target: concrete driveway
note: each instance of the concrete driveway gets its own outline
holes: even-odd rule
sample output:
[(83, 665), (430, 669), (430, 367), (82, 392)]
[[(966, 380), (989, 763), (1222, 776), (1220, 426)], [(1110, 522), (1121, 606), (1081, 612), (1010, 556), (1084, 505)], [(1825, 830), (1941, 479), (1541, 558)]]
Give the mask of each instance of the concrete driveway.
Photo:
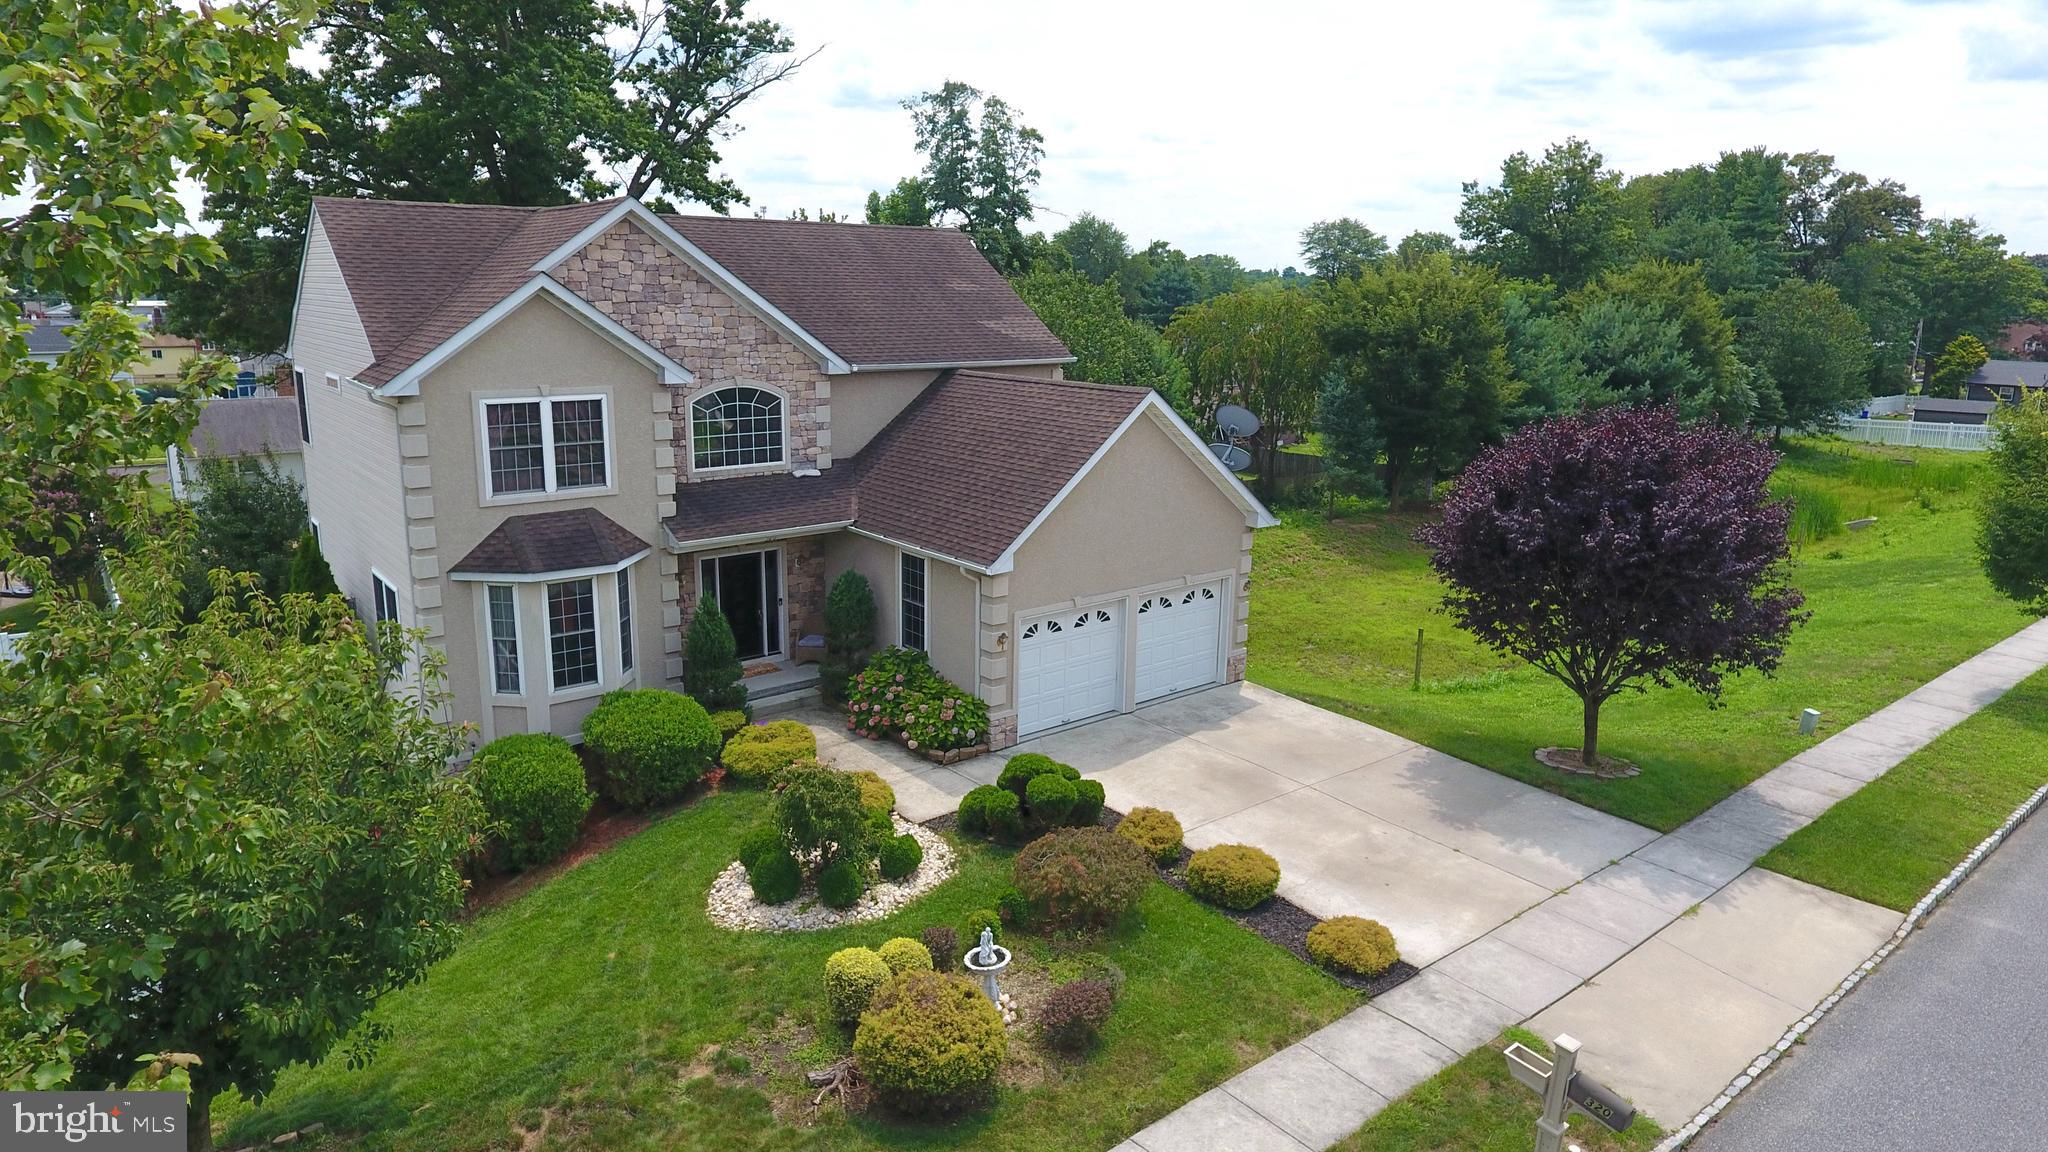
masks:
[[(1322, 918), (1347, 914), (1371, 917), (1392, 928), (1405, 960), (1424, 967), (1656, 838), (1651, 830), (1573, 803), (1362, 723), (1259, 687), (1244, 683), (1213, 688), (1023, 743), (1012, 752), (1041, 751), (1103, 782), (1111, 807), (1159, 806), (1181, 818), (1190, 848), (1237, 841), (1264, 848), (1282, 864), (1281, 894)], [(1004, 757), (990, 755), (950, 770), (964, 782), (992, 780)], [(919, 789), (956, 786), (920, 771), (908, 782)]]

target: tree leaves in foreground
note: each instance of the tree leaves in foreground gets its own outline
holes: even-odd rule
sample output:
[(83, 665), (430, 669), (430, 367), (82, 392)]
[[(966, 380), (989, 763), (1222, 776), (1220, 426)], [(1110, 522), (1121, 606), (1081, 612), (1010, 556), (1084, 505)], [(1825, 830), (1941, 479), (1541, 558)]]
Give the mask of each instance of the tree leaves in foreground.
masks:
[(1991, 450), (1994, 479), (1983, 505), (1978, 542), (1985, 570), (1994, 588), (2035, 614), (2048, 615), (2048, 393), (2033, 389), (2018, 405), (2005, 407), (1994, 419), (1995, 436)]
[[(253, 577), (214, 573), (217, 595), (192, 625), (182, 622), (178, 531), (111, 565), (121, 600), (109, 610), (78, 600), (56, 601), (24, 643), (25, 662), (0, 669), (0, 866), (15, 882), (0, 894), (0, 955), (21, 992), (0, 1001), (0, 1076), (9, 1086), (122, 1086), (148, 1053), (191, 1053), (191, 1146), (205, 1147), (211, 1098), (229, 1089), (260, 1096), (289, 1063), (315, 1061), (344, 1041), (380, 994), (415, 980), (453, 945), (465, 887), (457, 864), (472, 851), (481, 816), (468, 783), (445, 769), (460, 748), (459, 731), (432, 718), (440, 699), (439, 658), (392, 629), (373, 637), (340, 596), (268, 598)], [(419, 689), (386, 690), (411, 665)]]
[(1583, 701), (1583, 762), (1598, 765), (1600, 706), (1619, 692), (1684, 684), (1717, 701), (1726, 675), (1742, 669), (1775, 670), (1793, 627), (1804, 621), (1803, 595), (1788, 583), (1790, 502), (1772, 500), (1765, 486), (1778, 456), (1745, 431), (1706, 424), (1688, 426), (1669, 408), (1614, 408), (1556, 419), (1520, 430), (1469, 465), (1444, 505), (1442, 521), (1420, 530), (1434, 570), (1447, 586), (1444, 606), (1460, 626), (1497, 651), (1523, 659), (1564, 683)]

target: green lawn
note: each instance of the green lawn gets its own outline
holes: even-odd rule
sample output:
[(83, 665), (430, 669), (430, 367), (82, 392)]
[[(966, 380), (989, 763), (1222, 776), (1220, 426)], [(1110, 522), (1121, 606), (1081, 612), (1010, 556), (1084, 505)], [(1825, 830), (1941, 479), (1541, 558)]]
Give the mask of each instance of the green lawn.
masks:
[[(1330, 1152), (1524, 1152), (1531, 1147), (1541, 1109), (1539, 1097), (1510, 1076), (1503, 1051), (1509, 1041), (1518, 1041), (1548, 1056), (1550, 1045), (1525, 1030), (1511, 1027), (1497, 1042), (1476, 1049), (1398, 1099), (1333, 1148)], [(1664, 1134), (1648, 1116), (1639, 1116), (1626, 1132), (1617, 1134), (1584, 1117), (1571, 1119), (1565, 1143), (1578, 1145), (1586, 1152), (1640, 1152), (1653, 1146)]]
[(41, 619), (42, 613), (42, 604), (38, 601), (28, 600), (0, 610), (0, 631), (26, 632), (34, 629)]
[(2042, 671), (1832, 808), (1761, 859), (1763, 867), (1902, 912), (1907, 910), (2048, 778), (2048, 673)]
[[(332, 1146), (425, 1150), (519, 1148), (513, 1125), (530, 1130), (549, 1115), (547, 1147), (704, 1150), (917, 1148), (1104, 1149), (1265, 1055), (1356, 1007), (1356, 994), (1163, 883), (1154, 885), (1141, 906), (1140, 923), (1097, 945), (1128, 975), (1103, 1045), (1084, 1061), (1034, 1060), (1005, 1086), (992, 1110), (947, 1124), (917, 1125), (841, 1116), (830, 1106), (813, 1118), (795, 1077), (846, 1048), (845, 1036), (823, 1023), (822, 964), (831, 951), (960, 921), (1008, 887), (1009, 853), (964, 847), (960, 874), (891, 919), (829, 932), (787, 935), (727, 933), (706, 921), (703, 901), (711, 880), (732, 858), (740, 833), (765, 812), (767, 796), (741, 792), (706, 798), (474, 923), (456, 953), (433, 969), (423, 983), (386, 997), (373, 1018), (390, 1032), (368, 1067), (352, 1070), (339, 1052), (319, 1067), (292, 1069), (259, 1109), (223, 1104), (230, 1147), (323, 1120)], [(799, 1053), (788, 1069), (770, 1074), (759, 1042), (778, 1022)], [(1023, 970), (1046, 960), (1048, 944), (1012, 938)]]
[[(1879, 519), (1859, 533), (1839, 528), (1800, 547), (1795, 577), (1814, 616), (1793, 638), (1784, 664), (1772, 679), (1749, 673), (1733, 679), (1718, 710), (1682, 688), (1622, 696), (1603, 708), (1602, 751), (1640, 764), (1641, 776), (1613, 782), (1563, 775), (1532, 760), (1538, 746), (1578, 746), (1580, 711), (1576, 698), (1551, 678), (1479, 646), (1439, 611), (1440, 589), (1412, 535), (1423, 516), (1373, 510), (1333, 522), (1314, 510), (1294, 512), (1256, 538), (1249, 677), (1259, 683), (1364, 720), (1459, 757), (1657, 829), (1669, 830), (1813, 742), (1797, 734), (1797, 713), (1810, 706), (1823, 712), (1822, 737), (1870, 713), (2021, 627), (2027, 620), (1991, 590), (1975, 559), (1972, 486), (1984, 462), (1969, 453), (1912, 452), (1819, 441), (1791, 444), (1775, 486), (1831, 507), (1821, 520)], [(1417, 628), (1424, 633), (1422, 691), (1411, 688)]]

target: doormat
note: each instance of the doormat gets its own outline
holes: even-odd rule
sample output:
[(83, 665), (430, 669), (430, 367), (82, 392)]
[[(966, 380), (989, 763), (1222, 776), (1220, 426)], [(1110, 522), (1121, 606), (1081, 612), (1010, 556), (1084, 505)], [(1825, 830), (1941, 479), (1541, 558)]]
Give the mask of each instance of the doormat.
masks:
[(763, 662), (743, 667), (742, 678), (751, 678), (771, 674), (782, 671), (781, 667), (773, 662)]

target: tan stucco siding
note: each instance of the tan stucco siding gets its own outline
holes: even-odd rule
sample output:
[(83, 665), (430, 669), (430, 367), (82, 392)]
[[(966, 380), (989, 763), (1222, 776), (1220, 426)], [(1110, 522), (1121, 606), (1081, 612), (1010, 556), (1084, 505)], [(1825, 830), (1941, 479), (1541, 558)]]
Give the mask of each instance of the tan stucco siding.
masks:
[[(974, 624), (979, 581), (963, 574), (955, 564), (927, 558), (926, 643), (935, 670), (968, 691), (974, 691), (976, 634)], [(868, 580), (877, 604), (875, 635), (877, 647), (901, 642), (901, 553), (894, 545), (842, 531), (825, 538), (825, 579), (827, 588), (845, 570), (857, 570)]]
[(318, 526), (322, 550), (341, 589), (367, 618), (373, 612), (372, 568), (398, 591), (400, 620), (410, 626), (415, 621), (404, 513), (396, 410), (347, 380), (372, 363), (371, 347), (317, 214), (311, 221), (293, 327), (292, 357), (295, 369), (303, 374), (310, 441), (304, 448), (304, 465), (309, 513)]
[(1238, 570), (1245, 515), (1198, 465), (1150, 417), (1141, 417), (1019, 550), (1009, 581), (1009, 604), (1021, 616), (1098, 595), (1192, 575)]
[(835, 459), (843, 461), (852, 457), (864, 447), (937, 377), (934, 371), (860, 373), (833, 377), (831, 385), (831, 445)]
[[(582, 507), (596, 508), (659, 552), (659, 507), (674, 479), (667, 391), (654, 370), (545, 296), (535, 297), (429, 374), (419, 386), (424, 413), (422, 432), (432, 485), (411, 490), (410, 523), (417, 554), (431, 553), (440, 596), (454, 718), (482, 722), (488, 703), (492, 724), (518, 702), (530, 706), (530, 726), (573, 736), (585, 710), (577, 704), (615, 686), (663, 684), (663, 599), (674, 600), (674, 583), (660, 580), (658, 554), (651, 554), (628, 569), (633, 585), (634, 672), (629, 681), (618, 672), (616, 589), (607, 574), (595, 578), (603, 683), (556, 697), (548, 693), (546, 620), (541, 608), (545, 584), (519, 586), (524, 700), (512, 700), (487, 692), (481, 584), (446, 577), (479, 542), (509, 516)], [(603, 395), (612, 462), (608, 488), (505, 500), (490, 498), (482, 466), (481, 401), (539, 396)]]

